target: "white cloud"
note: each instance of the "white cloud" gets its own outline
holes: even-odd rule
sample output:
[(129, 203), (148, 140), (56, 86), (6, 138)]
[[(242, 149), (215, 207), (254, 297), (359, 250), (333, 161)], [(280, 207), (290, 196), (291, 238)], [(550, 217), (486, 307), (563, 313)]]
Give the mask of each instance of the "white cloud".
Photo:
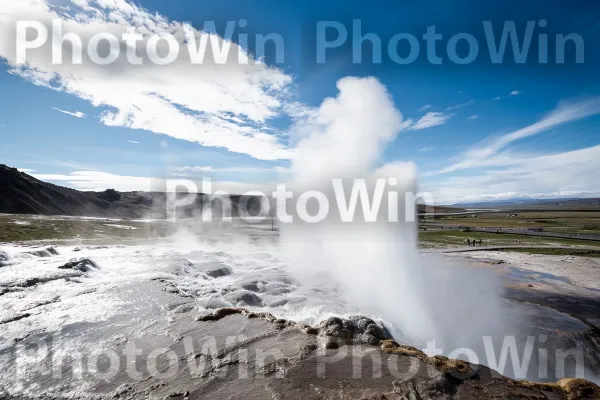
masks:
[(54, 107), (53, 108), (53, 109), (60, 112), (77, 118), (81, 118), (85, 117), (85, 114), (83, 113), (78, 111), (74, 112), (67, 111)]
[(506, 98), (519, 95), (520, 93), (521, 95), (521, 91), (517, 90), (513, 90), (506, 96), (497, 96), (492, 100), (497, 101), (503, 98)]
[(128, 141), (129, 143), (136, 144), (140, 144), (140, 143), (139, 141), (129, 140)]
[[(166, 180), (160, 178), (119, 175), (96, 171), (74, 171), (67, 175), (61, 174), (33, 174), (36, 178), (44, 181), (55, 182), (61, 184), (67, 184), (73, 188), (84, 191), (103, 191), (110, 188), (120, 191), (164, 192), (166, 189)], [(215, 181), (211, 182), (213, 194), (217, 191), (223, 191), (232, 194), (242, 194), (257, 190), (267, 194), (271, 194), (275, 186), (268, 184), (261, 183), (255, 184), (230, 181)], [(203, 192), (202, 183), (196, 182), (198, 192)]]
[(18, 168), (17, 167), (18, 171), (29, 174), (33, 172), (35, 172), (35, 170), (34, 169)]
[(521, 139), (542, 133), (554, 127), (600, 113), (600, 97), (596, 97), (572, 103), (563, 103), (539, 121), (526, 127), (495, 138), (490, 138), (477, 146), (468, 150), (459, 157), (460, 161), (438, 172), (445, 173), (477, 167), (483, 165), (493, 157), (497, 155), (499, 151), (505, 148), (510, 144)]
[(187, 171), (196, 172), (212, 172), (213, 170), (214, 169), (210, 166), (186, 166), (184, 167), (176, 168), (177, 171), (181, 171), (183, 172)]
[(418, 152), (427, 152), (432, 151), (436, 148), (434, 147), (428, 146), (430, 147), (425, 147), (418, 150)]
[(452, 114), (446, 114), (439, 112), (429, 112), (422, 116), (418, 121), (411, 125), (409, 129), (414, 130), (420, 130), (444, 124), (452, 117)]
[[(225, 65), (214, 64), (210, 51), (203, 65), (191, 65), (185, 41), (184, 24), (153, 14), (123, 0), (78, 0), (71, 3), (68, 10), (49, 5), (48, 0), (0, 0), (0, 57), (6, 58), (11, 72), (37, 85), (44, 86), (76, 96), (89, 102), (94, 106), (108, 109), (101, 116), (101, 122), (106, 125), (141, 129), (208, 146), (225, 148), (230, 151), (247, 154), (258, 159), (271, 160), (289, 158), (290, 152), (277, 134), (267, 133), (269, 120), (284, 113), (290, 95), (288, 88), (292, 81), (291, 77), (276, 69), (252, 60), (247, 66), (236, 62)], [(96, 66), (84, 54), (83, 65), (71, 65), (69, 46), (65, 46), (63, 64), (52, 64), (50, 43), (27, 54), (27, 65), (17, 65), (15, 46), (15, 21), (20, 20), (44, 21), (47, 26), (54, 19), (62, 19), (63, 34), (76, 33), (88, 43), (90, 37), (99, 32), (111, 33), (119, 37), (129, 29), (147, 35), (137, 48), (145, 48), (144, 43), (150, 34), (172, 34), (181, 44), (180, 58), (174, 63), (167, 66), (155, 66), (149, 63), (142, 66), (130, 65), (124, 56), (111, 66)], [(193, 30), (197, 42), (214, 38), (222, 45), (231, 45), (230, 55), (249, 55), (236, 44), (202, 31)], [(159, 52), (166, 50), (166, 41), (161, 41), (162, 48)]]
[(438, 203), (446, 203), (522, 197), (538, 198), (581, 197), (600, 196), (600, 184), (597, 177), (600, 166), (600, 145), (586, 148), (554, 154), (540, 155), (521, 154), (505, 155), (489, 161), (472, 175), (468, 176), (457, 176), (445, 177), (441, 180), (428, 180), (424, 183), (425, 189), (430, 191)]
[(422, 112), (427, 110), (431, 108), (433, 106), (429, 104), (428, 104), (426, 105), (425, 105), (418, 109), (419, 112)]
[(183, 166), (175, 169), (176, 171), (185, 172), (203, 172), (226, 173), (262, 173), (269, 172), (286, 173), (289, 171), (288, 168), (282, 167), (260, 167), (246, 166), (224, 167), (202, 166)]
[(467, 118), (469, 120), (475, 120), (480, 118), (480, 116), (478, 115), (472, 115)]

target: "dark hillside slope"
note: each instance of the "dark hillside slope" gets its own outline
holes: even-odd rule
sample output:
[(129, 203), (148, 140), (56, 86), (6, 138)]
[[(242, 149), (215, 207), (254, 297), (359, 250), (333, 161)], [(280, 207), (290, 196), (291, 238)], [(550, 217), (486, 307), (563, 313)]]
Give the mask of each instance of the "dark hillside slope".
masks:
[[(76, 216), (115, 218), (164, 218), (166, 214), (166, 194), (155, 192), (118, 192), (112, 189), (108, 189), (103, 192), (84, 192), (41, 181), (16, 169), (0, 164), (0, 213), (15, 214), (30, 214)], [(260, 198), (250, 196), (247, 200), (241, 201), (241, 196), (234, 195), (229, 198), (233, 215), (239, 215), (238, 205), (243, 204), (247, 207), (249, 215), (257, 215), (261, 204)], [(201, 212), (206, 199), (205, 195), (198, 195), (195, 203), (178, 211), (178, 216), (185, 217), (196, 215)]]
[(102, 216), (109, 215), (110, 203), (98, 198), (95, 194), (85, 193), (72, 189), (62, 187), (41, 181), (25, 173), (20, 172), (16, 169), (0, 164), (0, 212), (7, 213), (57, 215), (92, 215)]

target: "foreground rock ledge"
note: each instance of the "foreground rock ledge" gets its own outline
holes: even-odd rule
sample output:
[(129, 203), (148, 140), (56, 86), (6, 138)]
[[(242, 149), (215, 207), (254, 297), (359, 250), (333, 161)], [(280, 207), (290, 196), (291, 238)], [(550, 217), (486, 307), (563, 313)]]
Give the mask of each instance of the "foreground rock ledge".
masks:
[[(502, 376), (486, 367), (438, 356), (430, 357), (415, 348), (401, 345), (393, 341), (387, 331), (368, 318), (356, 317), (347, 319), (331, 318), (313, 327), (277, 318), (269, 313), (255, 313), (244, 309), (226, 308), (193, 319), (188, 311), (170, 313), (168, 318), (148, 326), (135, 340), (143, 355), (135, 359), (135, 370), (140, 374), (134, 377), (122, 370), (110, 382), (87, 380), (77, 396), (64, 388), (80, 384), (70, 377), (54, 383), (34, 375), (27, 377), (36, 389), (25, 396), (0, 390), (1, 399), (58, 399), (69, 398), (92, 399), (376, 399), (428, 400), (479, 399), (526, 399), (553, 400), (600, 399), (600, 388), (585, 380), (565, 379), (553, 384), (543, 384), (512, 380)], [(163, 347), (162, 355), (149, 364), (149, 353)], [(115, 345), (124, 348), (125, 344), (121, 339)], [(96, 333), (103, 327), (95, 327)]]

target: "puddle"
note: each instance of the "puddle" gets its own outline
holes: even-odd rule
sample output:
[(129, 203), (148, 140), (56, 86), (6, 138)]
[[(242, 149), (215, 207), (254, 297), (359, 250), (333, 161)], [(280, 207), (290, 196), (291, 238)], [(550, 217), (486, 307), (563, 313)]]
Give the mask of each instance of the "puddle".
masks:
[(548, 281), (557, 281), (565, 283), (571, 283), (568, 278), (564, 277), (557, 276), (549, 273), (533, 271), (525, 270), (519, 268), (513, 267), (507, 267), (507, 277), (510, 279), (526, 281), (533, 281), (540, 282), (545, 280)]
[(539, 330), (541, 332), (549, 330), (549, 326), (551, 331), (574, 332), (582, 332), (588, 329), (590, 327), (578, 319), (571, 316), (548, 307), (532, 304), (521, 303), (520, 307), (527, 316), (528, 326), (535, 331)]

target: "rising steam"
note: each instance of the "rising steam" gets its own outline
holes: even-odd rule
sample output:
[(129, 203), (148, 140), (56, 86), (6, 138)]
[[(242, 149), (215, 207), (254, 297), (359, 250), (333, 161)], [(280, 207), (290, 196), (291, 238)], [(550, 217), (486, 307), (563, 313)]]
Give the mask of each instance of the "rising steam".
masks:
[[(421, 345), (434, 340), (446, 353), (459, 347), (480, 348), (482, 336), (502, 336), (516, 333), (504, 309), (501, 285), (489, 271), (468, 269), (457, 265), (449, 265), (435, 258), (421, 256), (417, 248), (417, 228), (413, 216), (401, 213), (399, 223), (390, 223), (385, 216), (372, 223), (363, 222), (342, 223), (336, 218), (335, 197), (331, 190), (331, 178), (342, 178), (350, 186), (353, 179), (363, 178), (372, 184), (377, 177), (395, 178), (389, 186), (399, 193), (399, 210), (406, 210), (404, 193), (415, 193), (417, 188), (415, 167), (409, 163), (380, 164), (383, 150), (407, 125), (384, 86), (374, 78), (344, 78), (338, 82), (339, 96), (325, 100), (310, 120), (298, 126), (296, 131), (300, 136), (292, 163), (292, 184), (295, 191), (320, 190), (328, 195), (332, 216), (322, 223), (311, 225), (296, 223), (282, 226), (282, 247), (294, 276), (308, 285), (321, 281), (336, 286), (341, 297), (365, 313), (383, 318), (401, 341)], [(384, 197), (383, 210), (387, 209)]]

